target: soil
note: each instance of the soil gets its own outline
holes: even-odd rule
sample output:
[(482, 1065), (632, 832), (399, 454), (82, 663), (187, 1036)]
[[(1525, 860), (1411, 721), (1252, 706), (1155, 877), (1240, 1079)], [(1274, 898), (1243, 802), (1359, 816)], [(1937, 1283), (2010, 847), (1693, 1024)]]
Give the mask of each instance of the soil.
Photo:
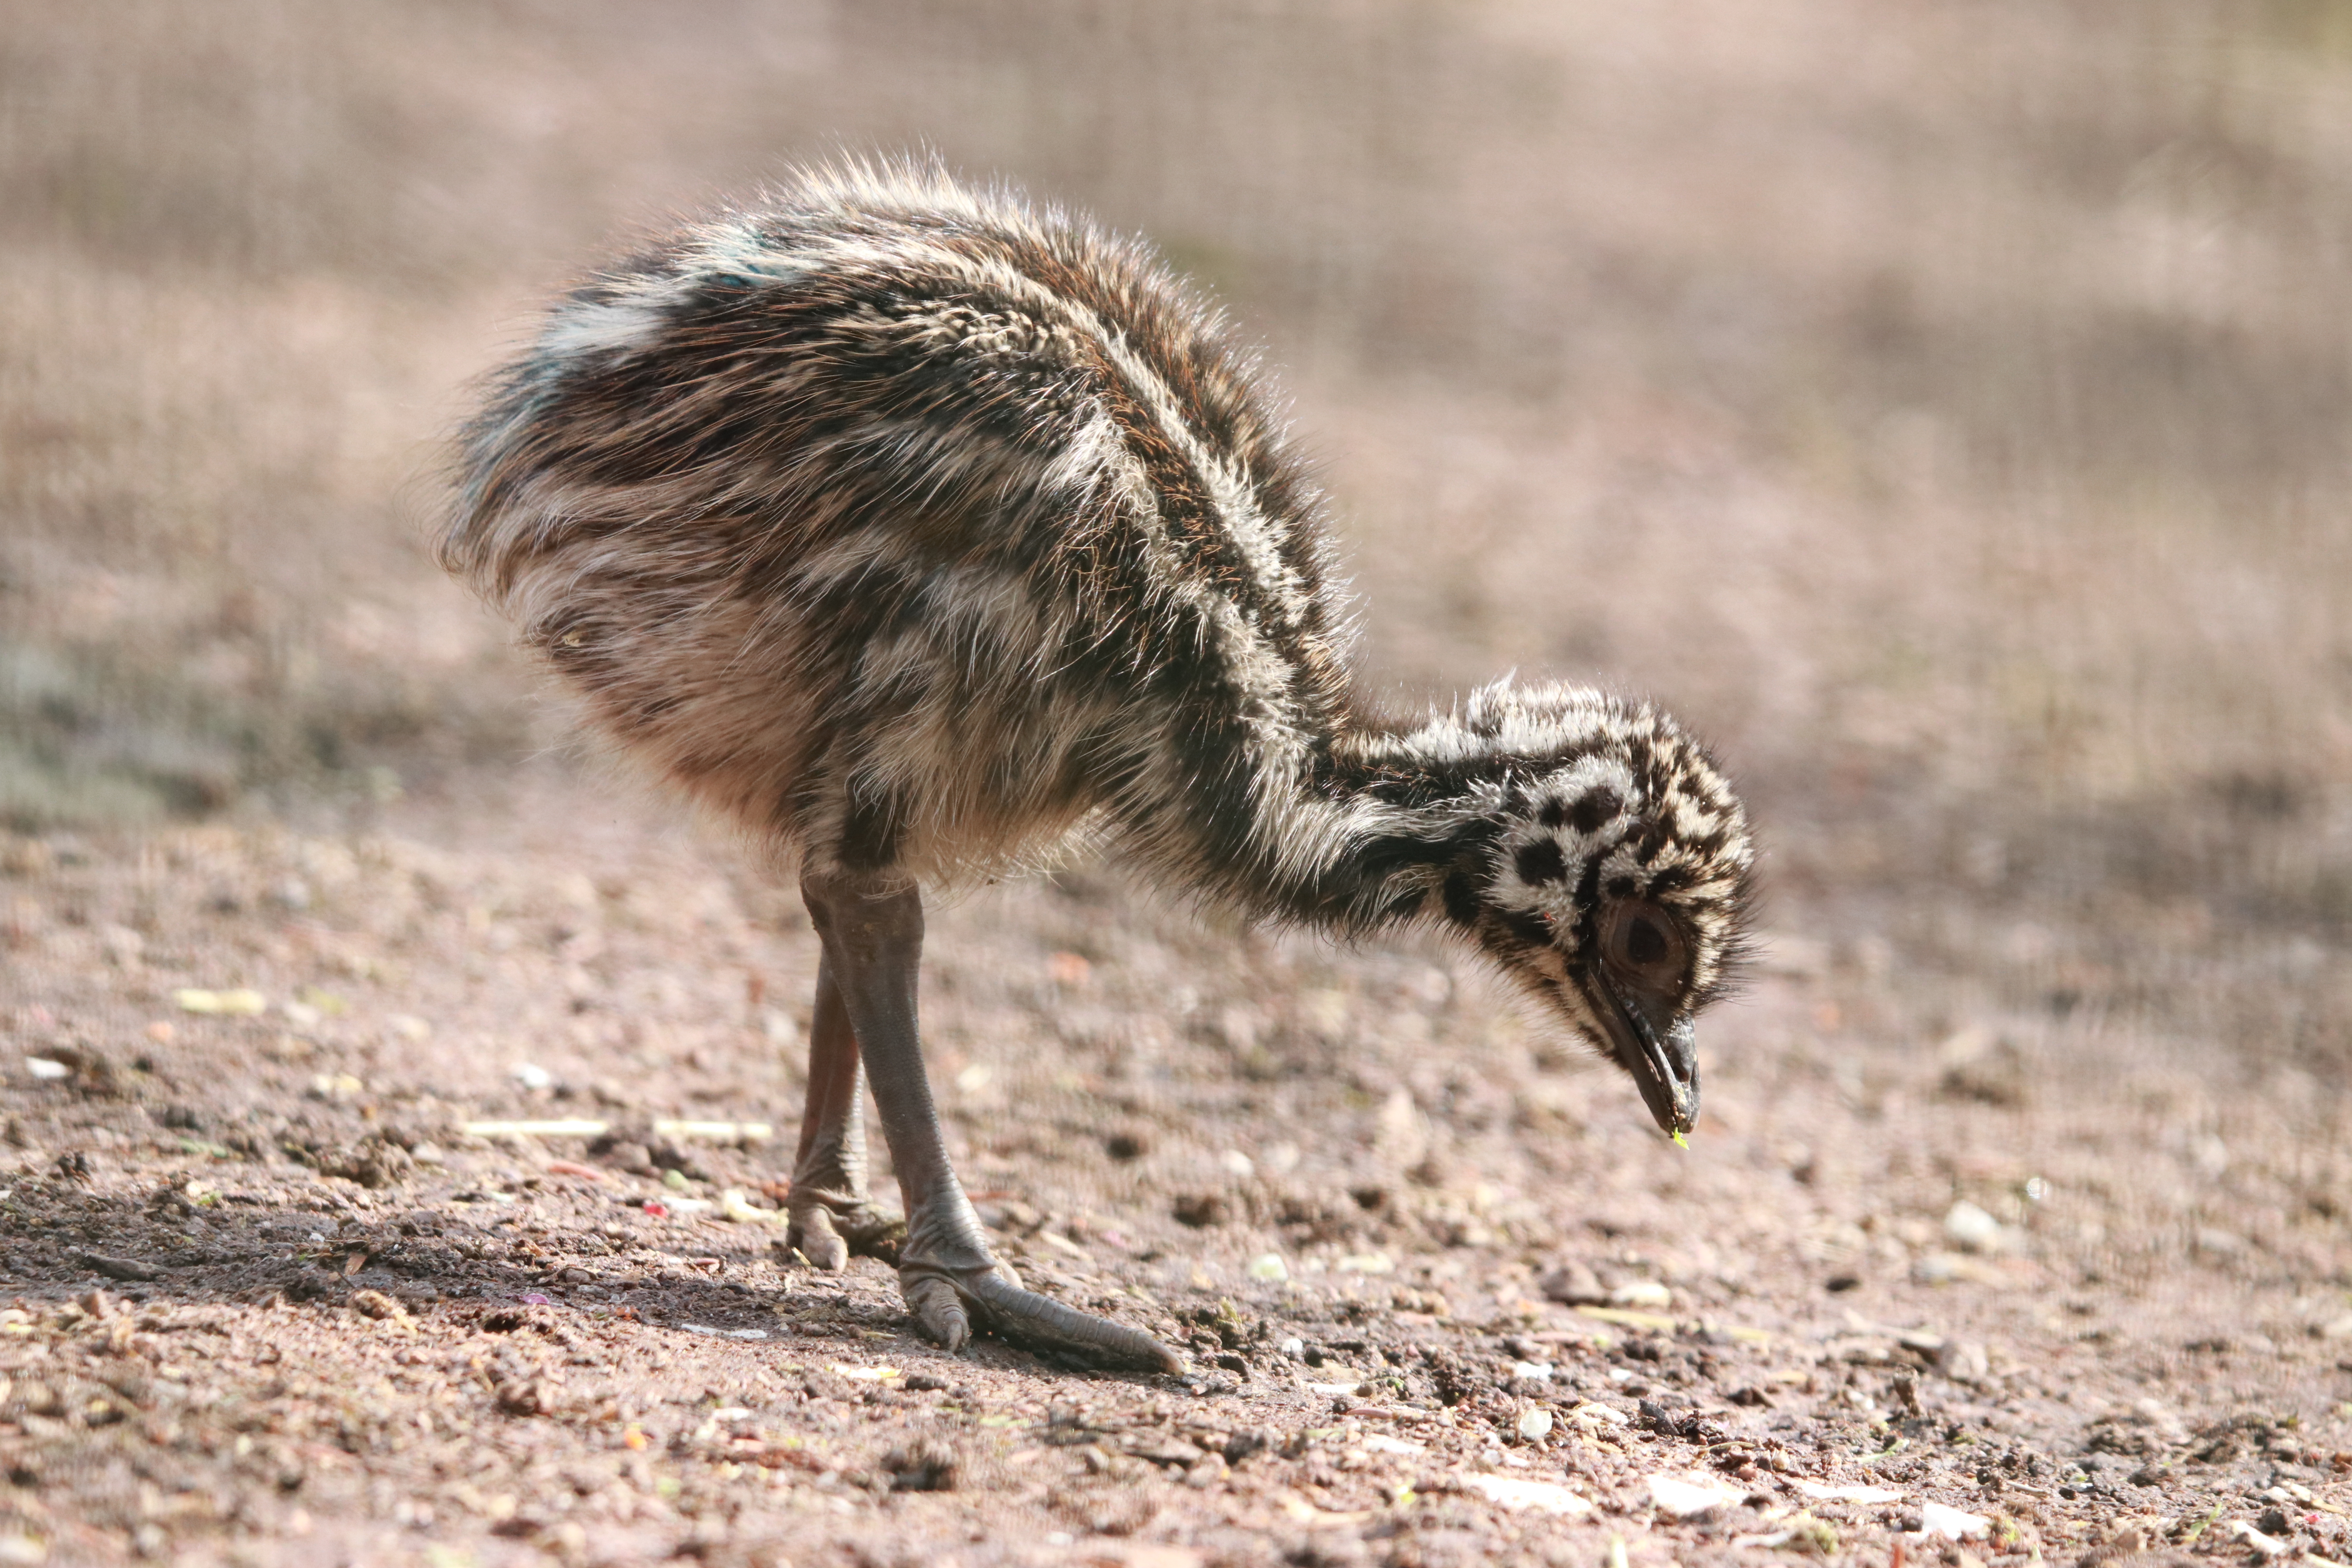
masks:
[[(1714, 1563), (1787, 1552), (1905, 1563), (2198, 1555), (2352, 1558), (2352, 1362), (2340, 1130), (2253, 1093), (2120, 1032), (1989, 1017), (1927, 1033), (1880, 954), (1778, 941), (1744, 998), (1706, 1021), (1706, 1117), (1687, 1152), (1652, 1133), (1629, 1084), (1525, 1021), (1465, 959), (1418, 941), (1355, 949), (1213, 928), (1089, 869), (985, 891), (934, 911), (925, 997), (931, 1060), (962, 1168), (1006, 1257), (1032, 1284), (1185, 1346), (1186, 1377), (1105, 1376), (985, 1342), (954, 1357), (917, 1338), (880, 1264), (818, 1275), (778, 1247), (814, 942), (792, 900), (668, 812), (544, 763), (502, 792), (397, 805), (363, 829), (305, 834), (274, 823), (7, 841), (6, 1094), (0, 1144), (0, 1562), (815, 1563)], [(571, 1135), (482, 1135), (491, 1120), (605, 1123)]]

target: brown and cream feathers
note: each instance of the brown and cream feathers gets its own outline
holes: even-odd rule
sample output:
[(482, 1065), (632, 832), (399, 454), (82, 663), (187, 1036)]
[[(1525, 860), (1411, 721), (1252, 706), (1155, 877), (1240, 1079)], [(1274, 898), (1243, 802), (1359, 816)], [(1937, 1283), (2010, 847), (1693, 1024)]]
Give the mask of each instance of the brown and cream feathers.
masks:
[(1332, 574), (1318, 495), (1222, 323), (1143, 249), (1065, 214), (907, 165), (855, 165), (801, 176), (761, 201), (689, 226), (577, 289), (550, 310), (532, 346), (499, 374), (461, 443), (461, 500), (440, 546), (445, 563), (511, 616), (621, 748), (802, 864), (940, 884), (1034, 859), (1084, 829), (1129, 870), (1256, 917), (1351, 931), (1422, 916), (1458, 929), (1594, 1040), (1611, 1039), (1582, 972), (1600, 962), (1619, 904), (1663, 914), (1675, 975), (1664, 1028), (1716, 994), (1739, 943), (1754, 859), (1742, 808), (1709, 757), (1661, 712), (1583, 688), (1496, 685), (1434, 718), (1395, 720), (1352, 689), (1340, 647), (1348, 607)]

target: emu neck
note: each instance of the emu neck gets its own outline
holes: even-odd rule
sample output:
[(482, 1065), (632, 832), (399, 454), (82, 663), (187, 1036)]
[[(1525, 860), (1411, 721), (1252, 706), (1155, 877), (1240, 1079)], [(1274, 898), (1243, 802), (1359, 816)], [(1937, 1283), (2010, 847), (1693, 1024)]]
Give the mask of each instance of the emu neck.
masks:
[(1495, 813), (1506, 792), (1505, 759), (1479, 748), (1463, 749), (1460, 729), (1442, 715), (1410, 727), (1389, 722), (1342, 731), (1328, 739), (1300, 768), (1261, 773), (1254, 790), (1256, 823), (1234, 889), (1239, 902), (1260, 918), (1348, 934), (1439, 913), (1447, 873), (1479, 858), (1498, 827)]

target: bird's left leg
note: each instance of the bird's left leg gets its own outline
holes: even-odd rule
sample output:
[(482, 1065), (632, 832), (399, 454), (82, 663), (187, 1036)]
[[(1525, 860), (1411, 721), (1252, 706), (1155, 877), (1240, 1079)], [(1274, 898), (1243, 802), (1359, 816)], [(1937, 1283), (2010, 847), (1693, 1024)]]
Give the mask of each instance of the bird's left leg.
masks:
[(980, 1222), (950, 1166), (922, 1060), (917, 1021), (917, 986), (923, 928), (919, 894), (913, 887), (803, 870), (803, 893), (861, 1050), (900, 1185), (908, 1223), (898, 1263), (903, 1295), (925, 1331), (951, 1350), (961, 1347), (976, 1327), (1028, 1348), (1054, 1350), (1104, 1366), (1175, 1373), (1184, 1364), (1175, 1353), (1136, 1329), (1087, 1315), (1027, 1289), (991, 1255)]
[(787, 1207), (790, 1219), (786, 1243), (821, 1270), (839, 1270), (852, 1254), (877, 1257), (896, 1264), (904, 1225), (874, 1206), (868, 1190), (862, 1103), (865, 1076), (856, 1037), (827, 958), (821, 958), (810, 1034), (807, 1096)]

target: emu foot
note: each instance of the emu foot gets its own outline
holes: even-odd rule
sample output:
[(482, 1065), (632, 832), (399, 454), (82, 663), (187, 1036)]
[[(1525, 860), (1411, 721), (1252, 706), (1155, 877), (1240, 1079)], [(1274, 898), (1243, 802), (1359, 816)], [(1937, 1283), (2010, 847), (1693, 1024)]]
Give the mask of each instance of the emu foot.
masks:
[(980, 1264), (956, 1268), (904, 1261), (900, 1267), (902, 1295), (925, 1333), (951, 1352), (962, 1349), (976, 1331), (989, 1332), (1022, 1349), (1059, 1353), (1102, 1369), (1177, 1373), (1184, 1371), (1184, 1361), (1175, 1352), (1140, 1331), (1084, 1313), (1022, 1288), (1009, 1268), (984, 1258)]
[(814, 1268), (829, 1272), (842, 1269), (851, 1256), (875, 1257), (896, 1268), (906, 1234), (905, 1221), (877, 1208), (864, 1194), (806, 1187), (795, 1183), (788, 1199), (787, 1247), (798, 1250)]

